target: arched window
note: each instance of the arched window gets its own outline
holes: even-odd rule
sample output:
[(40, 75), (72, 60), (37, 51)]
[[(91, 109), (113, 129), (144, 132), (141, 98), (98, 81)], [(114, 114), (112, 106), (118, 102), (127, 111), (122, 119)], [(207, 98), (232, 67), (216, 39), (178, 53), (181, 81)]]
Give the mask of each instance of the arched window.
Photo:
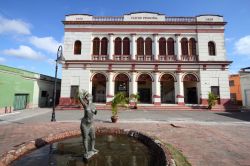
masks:
[(216, 52), (215, 43), (211, 41), (209, 42), (208, 43), (208, 47), (209, 55), (216, 55)]
[(186, 38), (182, 38), (181, 41), (181, 45), (182, 55), (188, 55), (188, 40)]
[(100, 45), (100, 39), (98, 38), (94, 38), (93, 43), (93, 55), (99, 55)]
[(122, 51), (122, 42), (121, 38), (117, 37), (115, 40), (115, 55), (121, 55), (122, 54), (121, 49)]
[(123, 55), (130, 55), (130, 42), (129, 38), (124, 38), (123, 41)]
[(101, 55), (107, 55), (108, 43), (108, 39), (106, 38), (102, 38), (101, 43)]
[(164, 38), (160, 38), (159, 41), (159, 55), (166, 55), (166, 39)]
[(144, 55), (144, 42), (143, 38), (138, 38), (137, 41), (137, 55)]
[(77, 40), (76, 42), (75, 40), (74, 47), (74, 54), (76, 55), (80, 55), (81, 53), (81, 41)]
[(152, 39), (150, 38), (146, 38), (145, 43), (145, 55), (152, 55)]
[(167, 43), (168, 56), (169, 55), (175, 55), (174, 44), (174, 39), (172, 38), (168, 38)]
[(191, 38), (189, 41), (189, 49), (190, 55), (196, 55), (196, 42), (194, 38)]

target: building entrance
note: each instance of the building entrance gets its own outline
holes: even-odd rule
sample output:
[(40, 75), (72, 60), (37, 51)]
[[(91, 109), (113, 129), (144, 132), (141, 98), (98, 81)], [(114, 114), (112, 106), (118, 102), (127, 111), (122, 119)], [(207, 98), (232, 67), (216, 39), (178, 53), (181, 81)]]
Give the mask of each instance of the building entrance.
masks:
[(197, 77), (192, 74), (189, 74), (185, 75), (183, 79), (184, 89), (184, 100), (186, 104), (198, 104), (197, 86), (197, 81), (198, 83)]
[(140, 102), (143, 103), (152, 103), (152, 81), (151, 77), (147, 74), (141, 74), (138, 79), (138, 93), (140, 97)]
[(187, 103), (192, 104), (197, 104), (197, 91), (196, 87), (190, 87), (192, 88), (187, 88)]
[(164, 74), (161, 78), (160, 80), (161, 86), (161, 103), (175, 103), (175, 94), (174, 79), (172, 75), (168, 74)]
[(105, 103), (106, 101), (106, 77), (102, 74), (99, 73), (95, 74), (92, 80), (92, 88), (93, 102), (98, 103)]
[(128, 98), (129, 94), (129, 79), (127, 75), (125, 74), (118, 74), (115, 79), (115, 94), (119, 93), (120, 92), (124, 93)]

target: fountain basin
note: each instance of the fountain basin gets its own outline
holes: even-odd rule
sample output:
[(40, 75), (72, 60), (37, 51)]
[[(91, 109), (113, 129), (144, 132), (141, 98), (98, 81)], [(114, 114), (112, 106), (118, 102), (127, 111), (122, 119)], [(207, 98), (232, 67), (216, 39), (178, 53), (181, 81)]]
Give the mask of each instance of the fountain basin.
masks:
[[(134, 166), (160, 166), (173, 165), (170, 153), (165, 148), (161, 142), (150, 137), (142, 133), (136, 131), (113, 128), (103, 128), (101, 127), (96, 129), (96, 147), (101, 152), (89, 160), (88, 166), (108, 165), (109, 166), (129, 165)], [(22, 162), (26, 161), (26, 164), (32, 161), (29, 159), (36, 158), (39, 163), (46, 162), (46, 165), (86, 165), (82, 159), (82, 144), (80, 135), (80, 131), (71, 131), (50, 136), (26, 143), (22, 145), (14, 152), (7, 153), (1, 160), (6, 165), (12, 163), (12, 165), (23, 165)], [(39, 150), (31, 151), (35, 149)]]

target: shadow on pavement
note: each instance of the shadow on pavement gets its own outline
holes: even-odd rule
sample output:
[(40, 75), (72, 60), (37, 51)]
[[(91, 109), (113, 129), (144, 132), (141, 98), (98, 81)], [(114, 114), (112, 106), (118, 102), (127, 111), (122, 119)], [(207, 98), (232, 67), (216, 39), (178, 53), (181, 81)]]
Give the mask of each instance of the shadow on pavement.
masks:
[(250, 112), (227, 112), (223, 113), (215, 113), (218, 115), (224, 116), (240, 120), (245, 121), (250, 121)]
[(0, 119), (0, 125), (3, 121), (3, 124), (5, 122), (10, 123), (21, 124), (25, 124), (21, 122), (18, 122), (11, 121)]

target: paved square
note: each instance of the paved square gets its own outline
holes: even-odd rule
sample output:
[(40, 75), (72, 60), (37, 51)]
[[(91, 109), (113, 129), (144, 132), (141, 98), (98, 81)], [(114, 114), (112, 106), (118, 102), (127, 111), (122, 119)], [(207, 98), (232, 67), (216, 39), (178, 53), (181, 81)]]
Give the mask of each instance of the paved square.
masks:
[[(120, 122), (116, 124), (108, 122), (111, 113), (108, 111), (99, 111), (95, 124), (97, 126), (110, 127), (114, 127), (137, 130), (157, 137), (164, 142), (172, 144), (184, 154), (193, 166), (202, 166), (209, 165), (214, 166), (235, 165), (239, 165), (243, 166), (250, 165), (250, 142), (249, 140), (250, 136), (249, 113), (224, 113), (202, 112), (175, 112), (161, 111), (157, 112), (149, 111), (148, 112), (140, 111), (133, 112), (129, 111), (120, 112)], [(1, 153), (11, 150), (15, 146), (27, 141), (46, 136), (50, 134), (79, 129), (79, 120), (84, 113), (81, 111), (57, 111), (56, 113), (57, 123), (50, 123), (51, 110), (42, 109), (40, 110), (27, 110), (28, 112), (22, 112), (19, 114), (0, 117), (0, 153)]]

